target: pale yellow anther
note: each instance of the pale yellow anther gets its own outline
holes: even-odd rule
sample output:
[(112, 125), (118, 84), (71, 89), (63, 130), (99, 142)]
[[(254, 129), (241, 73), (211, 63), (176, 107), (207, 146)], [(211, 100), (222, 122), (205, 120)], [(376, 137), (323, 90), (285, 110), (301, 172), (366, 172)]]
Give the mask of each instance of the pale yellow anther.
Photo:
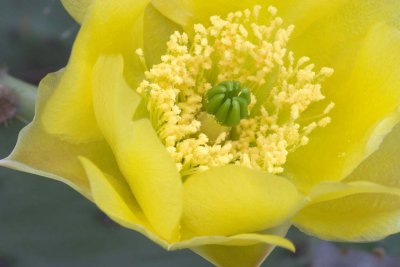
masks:
[[(309, 136), (316, 128), (328, 126), (331, 119), (328, 115), (335, 103), (329, 103), (316, 114), (306, 116), (302, 114), (313, 104), (325, 99), (321, 84), (325, 79), (333, 74), (333, 69), (325, 67), (317, 71), (308, 57), (295, 58), (294, 53), (286, 48), (295, 26), (283, 27), (283, 19), (277, 16), (278, 10), (272, 6), (265, 10), (260, 6), (256, 6), (251, 10), (238, 11), (228, 14), (225, 19), (215, 15), (210, 18), (210, 26), (206, 27), (201, 24), (194, 25), (194, 35), (190, 42), (187, 34), (175, 32), (167, 43), (167, 54), (161, 57), (162, 62), (154, 66), (145, 73), (146, 78), (137, 90), (146, 101), (152, 124), (161, 140), (176, 163), (177, 168), (183, 176), (206, 170), (211, 167), (233, 164), (274, 173), (283, 172), (288, 154), (309, 143)], [(236, 80), (251, 90), (251, 100), (247, 111), (252, 116), (241, 120), (235, 128), (223, 127), (207, 127), (204, 115), (205, 95), (213, 86), (227, 80)], [(268, 23), (260, 24), (259, 19), (263, 15), (269, 19)], [(139, 49), (135, 52), (144, 59), (143, 51)]]
[(335, 107), (335, 103), (331, 102), (332, 103), (329, 103), (328, 107), (327, 105), (323, 112), (323, 114), (329, 114), (331, 110)]
[(317, 123), (319, 127), (326, 127), (330, 122), (331, 124), (331, 119), (330, 117), (326, 117), (318, 121), (318, 123)]
[[(260, 5), (255, 5), (257, 6), (254, 6), (253, 10), (253, 14), (254, 20), (257, 20), (259, 18), (260, 14), (260, 12), (262, 8)], [(276, 14), (271, 14), (274, 15)]]
[(276, 15), (278, 11), (276, 7), (272, 6), (270, 6), (269, 8), (268, 6), (268, 11), (271, 15), (275, 16)]
[(143, 57), (144, 55), (143, 49), (139, 48), (135, 50), (135, 52), (139, 57)]

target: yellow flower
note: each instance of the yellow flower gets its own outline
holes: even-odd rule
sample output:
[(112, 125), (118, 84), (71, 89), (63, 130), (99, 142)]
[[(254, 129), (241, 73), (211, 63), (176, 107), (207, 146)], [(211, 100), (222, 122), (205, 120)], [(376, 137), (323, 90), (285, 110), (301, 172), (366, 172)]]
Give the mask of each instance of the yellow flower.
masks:
[(302, 230), (324, 239), (347, 241), (372, 241), (400, 231), (400, 180), (397, 176), (400, 128), (394, 126), (399, 122), (400, 84), (400, 6), (393, 1), (377, 0), (335, 1), (275, 0), (268, 1), (130, 0), (63, 0), (64, 6), (82, 26), (66, 68), (48, 76), (41, 82), (35, 120), (23, 130), (13, 153), (0, 163), (4, 166), (49, 177), (65, 182), (94, 202), (113, 219), (122, 225), (140, 232), (167, 249), (189, 248), (219, 266), (258, 266), (276, 245), (293, 250), (293, 245), (283, 237), (292, 223)]

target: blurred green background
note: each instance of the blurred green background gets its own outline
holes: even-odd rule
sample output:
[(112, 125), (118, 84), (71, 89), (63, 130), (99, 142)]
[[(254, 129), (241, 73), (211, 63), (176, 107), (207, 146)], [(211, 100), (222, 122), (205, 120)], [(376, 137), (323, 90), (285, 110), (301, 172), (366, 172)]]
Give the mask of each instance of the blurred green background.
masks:
[[(137, 266), (192, 266), (212, 266), (204, 260), (187, 250), (183, 251), (167, 252), (135, 232), (122, 228), (111, 221), (93, 205), (77, 193), (63, 184), (48, 179), (0, 168), (0, 267), (87, 267), (94, 266), (101, 267), (116, 266), (120, 267)], [(37, 84), (46, 73), (58, 70), (66, 64), (78, 26), (63, 9), (59, 0), (0, 0), (0, 66), (6, 69), (12, 75), (33, 84)], [(295, 254), (279, 249), (275, 250), (263, 266), (302, 267), (310, 266), (319, 267), (400, 267), (400, 236), (392, 236), (381, 242), (366, 244), (333, 244), (308, 237), (293, 229), (289, 235), (296, 245), (298, 250)], [(7, 156), (15, 144), (18, 132), (25, 125), (20, 120), (14, 119), (0, 125), (0, 158)]]

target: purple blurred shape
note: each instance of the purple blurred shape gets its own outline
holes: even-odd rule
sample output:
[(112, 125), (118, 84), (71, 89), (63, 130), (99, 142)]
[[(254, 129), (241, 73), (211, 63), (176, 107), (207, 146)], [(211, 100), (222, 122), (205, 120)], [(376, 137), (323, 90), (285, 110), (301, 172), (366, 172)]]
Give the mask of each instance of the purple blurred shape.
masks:
[(317, 246), (313, 249), (312, 256), (312, 267), (400, 267), (400, 257), (395, 257), (386, 255), (378, 250), (374, 251), (376, 252), (369, 253), (352, 249), (339, 249), (334, 245), (328, 242), (320, 241)]

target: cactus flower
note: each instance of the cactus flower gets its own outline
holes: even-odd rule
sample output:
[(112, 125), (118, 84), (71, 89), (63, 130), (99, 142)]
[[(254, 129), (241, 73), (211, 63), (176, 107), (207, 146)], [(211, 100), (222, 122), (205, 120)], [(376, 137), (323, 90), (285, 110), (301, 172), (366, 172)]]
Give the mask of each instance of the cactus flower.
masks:
[(67, 66), (58, 72), (50, 74), (40, 83), (35, 118), (20, 134), (17, 145), (11, 155), (0, 162), (3, 166), (52, 178), (68, 184), (93, 202), (111, 218), (123, 226), (138, 231), (168, 250), (188, 248), (218, 266), (258, 267), (276, 245), (294, 251), (294, 245), (284, 237), (290, 225), (322, 239), (353, 242), (378, 240), (400, 231), (400, 180), (398, 176), (400, 143), (399, 111), (400, 97), (400, 5), (388, 0), (355, 1), (255, 0), (242, 1), (156, 0), (63, 0), (64, 7), (81, 25)]

